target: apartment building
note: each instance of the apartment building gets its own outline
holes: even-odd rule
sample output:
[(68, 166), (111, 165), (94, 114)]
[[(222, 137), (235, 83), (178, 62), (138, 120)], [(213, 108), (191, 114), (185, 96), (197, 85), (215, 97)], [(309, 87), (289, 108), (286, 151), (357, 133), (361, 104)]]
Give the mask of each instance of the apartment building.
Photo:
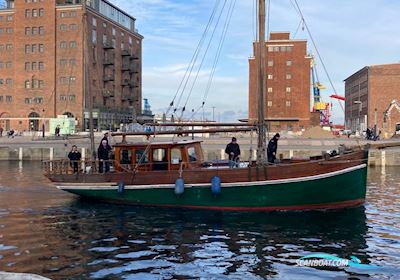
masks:
[(135, 19), (126, 13), (105, 0), (90, 0), (83, 2), (79, 0), (22, 0), (18, 1), (8, 0), (5, 7), (0, 8), (0, 124), (4, 129), (27, 130), (41, 130), (43, 123), (48, 128), (48, 119), (63, 115), (75, 118), (77, 126), (80, 130), (88, 129), (89, 109), (92, 102), (95, 129), (110, 129), (119, 127), (120, 123), (129, 123), (141, 113), (141, 69), (142, 37), (135, 28)]

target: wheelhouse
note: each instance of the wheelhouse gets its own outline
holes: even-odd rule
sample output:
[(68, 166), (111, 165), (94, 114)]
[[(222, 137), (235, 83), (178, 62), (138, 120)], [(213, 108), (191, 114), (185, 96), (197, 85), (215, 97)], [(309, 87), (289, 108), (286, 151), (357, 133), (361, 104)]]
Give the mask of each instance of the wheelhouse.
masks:
[(115, 163), (115, 169), (118, 171), (134, 170), (136, 168), (141, 171), (164, 171), (171, 170), (192, 169), (200, 166), (204, 159), (200, 141), (182, 141), (178, 142), (138, 143), (133, 144), (129, 143), (121, 143), (114, 145)]

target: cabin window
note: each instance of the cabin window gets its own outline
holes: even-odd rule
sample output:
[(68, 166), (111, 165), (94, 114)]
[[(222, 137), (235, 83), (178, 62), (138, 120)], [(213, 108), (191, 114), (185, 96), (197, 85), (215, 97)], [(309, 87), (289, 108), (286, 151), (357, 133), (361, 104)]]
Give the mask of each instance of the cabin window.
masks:
[(153, 152), (153, 170), (166, 170), (168, 169), (168, 165), (167, 154), (166, 149), (162, 148), (158, 148), (160, 149), (154, 149)]
[[(141, 161), (141, 163), (147, 163), (148, 161), (148, 154), (142, 155), (145, 153), (145, 150), (136, 150), (136, 163), (140, 163), (138, 162)], [(143, 156), (143, 159), (142, 157)]]
[(121, 150), (120, 153), (120, 163), (123, 164), (132, 164), (132, 151), (130, 150)]
[(171, 150), (171, 164), (179, 164), (182, 160), (181, 150), (178, 148), (174, 148), (172, 149)]
[(189, 147), (188, 150), (189, 162), (192, 162), (197, 161), (197, 157), (196, 152), (194, 147)]

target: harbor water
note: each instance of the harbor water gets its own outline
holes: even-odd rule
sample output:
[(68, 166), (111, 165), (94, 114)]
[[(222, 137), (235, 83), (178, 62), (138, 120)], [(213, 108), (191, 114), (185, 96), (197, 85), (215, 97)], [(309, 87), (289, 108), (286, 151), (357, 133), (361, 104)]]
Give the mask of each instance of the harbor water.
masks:
[[(400, 279), (400, 173), (397, 167), (369, 168), (367, 202), (365, 206), (349, 209), (330, 211), (251, 213), (203, 211), (148, 208), (94, 203), (56, 189), (42, 176), (40, 162), (0, 162), (0, 271), (33, 273), (53, 279), (301, 279)], [(308, 267), (299, 265), (298, 259), (312, 253), (326, 253), (345, 259), (356, 257), (364, 264), (375, 265), (369, 269), (354, 267)]]

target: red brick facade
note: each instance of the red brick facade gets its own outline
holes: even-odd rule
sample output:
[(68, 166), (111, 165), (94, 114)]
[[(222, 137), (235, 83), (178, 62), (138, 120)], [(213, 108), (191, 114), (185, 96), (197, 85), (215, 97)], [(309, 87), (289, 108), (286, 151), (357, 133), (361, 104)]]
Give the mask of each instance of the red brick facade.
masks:
[[(79, 129), (87, 127), (89, 93), (84, 90), (86, 81), (93, 99), (95, 126), (101, 129), (116, 127), (121, 123), (130, 121), (141, 112), (141, 47), (143, 38), (134, 28), (134, 19), (106, 1), (102, 0), (88, 1), (87, 16), (84, 15), (84, 8), (80, 0), (38, 0), (36, 1), (14, 1), (8, 1), (8, 7), (0, 10), (0, 125), (5, 129), (13, 128), (20, 131), (41, 129), (42, 120), (60, 115), (69, 115), (75, 118)], [(86, 39), (87, 45), (87, 57), (85, 58), (84, 43)], [(118, 13), (118, 17), (113, 18)]]
[[(270, 33), (270, 38), (266, 43), (266, 82), (265, 89), (266, 95), (265, 102), (265, 115), (272, 131), (289, 130), (297, 130), (310, 127), (310, 58), (307, 54), (307, 40), (290, 40), (288, 32)], [(249, 59), (249, 120), (253, 121), (257, 119), (257, 100), (256, 75), (255, 68), (257, 64), (257, 55)], [(257, 47), (258, 42), (253, 43), (254, 54), (257, 54)]]
[(390, 64), (386, 65), (378, 65), (368, 66), (363, 68), (352, 75), (345, 80), (345, 95), (346, 99), (345, 108), (345, 113), (346, 127), (354, 131), (364, 131), (367, 127), (374, 128), (376, 118), (377, 129), (386, 132), (390, 135), (394, 133), (396, 122), (400, 122), (400, 115), (395, 108), (392, 112), (391, 117), (384, 122), (384, 113), (388, 108), (393, 100), (400, 101), (400, 64)]

